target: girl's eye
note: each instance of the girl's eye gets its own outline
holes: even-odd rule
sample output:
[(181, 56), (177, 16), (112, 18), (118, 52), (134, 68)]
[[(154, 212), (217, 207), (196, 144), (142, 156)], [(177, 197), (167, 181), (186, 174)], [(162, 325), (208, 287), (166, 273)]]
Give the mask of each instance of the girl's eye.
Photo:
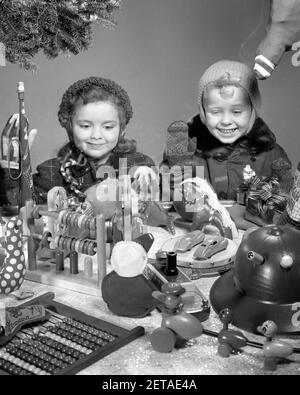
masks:
[(82, 124), (78, 126), (82, 127), (80, 128), (86, 129), (90, 127), (90, 125), (88, 124)]
[(113, 125), (106, 125), (104, 126), (105, 130), (111, 131), (110, 130), (114, 129), (115, 126)]

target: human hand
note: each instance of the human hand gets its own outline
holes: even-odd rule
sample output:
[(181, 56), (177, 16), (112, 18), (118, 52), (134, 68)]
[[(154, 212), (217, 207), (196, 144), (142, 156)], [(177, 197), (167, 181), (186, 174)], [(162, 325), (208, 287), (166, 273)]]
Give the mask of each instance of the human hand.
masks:
[(139, 166), (135, 171), (133, 175), (134, 180), (132, 186), (136, 193), (140, 194), (139, 195), (140, 200), (146, 200), (149, 198), (149, 194), (152, 195), (152, 193), (156, 191), (157, 187), (157, 182), (158, 178), (156, 172), (155, 174), (154, 170), (147, 166)]

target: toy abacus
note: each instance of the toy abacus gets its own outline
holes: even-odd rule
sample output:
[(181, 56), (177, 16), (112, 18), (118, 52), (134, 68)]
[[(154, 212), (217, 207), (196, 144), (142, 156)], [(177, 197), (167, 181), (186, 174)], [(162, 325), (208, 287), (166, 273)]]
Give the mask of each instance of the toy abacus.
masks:
[(22, 305), (27, 306), (39, 304), (45, 307), (49, 318), (41, 323), (37, 323), (24, 327), (16, 333), (13, 338), (0, 336), (0, 375), (55, 375), (74, 374), (144, 334), (144, 328), (139, 326), (129, 330), (85, 314), (70, 307), (53, 300), (54, 294), (48, 293)]

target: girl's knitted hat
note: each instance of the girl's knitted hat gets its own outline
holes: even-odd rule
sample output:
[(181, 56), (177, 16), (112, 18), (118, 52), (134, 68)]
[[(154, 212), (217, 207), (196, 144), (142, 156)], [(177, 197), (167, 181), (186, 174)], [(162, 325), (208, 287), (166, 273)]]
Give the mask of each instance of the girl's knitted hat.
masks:
[(203, 123), (206, 123), (205, 113), (203, 107), (203, 96), (207, 87), (212, 86), (216, 83), (220, 83), (224, 81), (225, 84), (231, 84), (244, 88), (248, 94), (255, 112), (260, 108), (261, 98), (255, 73), (245, 64), (240, 62), (227, 60), (223, 60), (215, 63), (206, 70), (200, 79), (198, 86), (198, 101), (200, 116)]
[(70, 118), (72, 114), (74, 102), (76, 99), (85, 93), (94, 88), (99, 88), (114, 96), (118, 98), (119, 102), (123, 109), (125, 117), (125, 125), (129, 122), (132, 117), (133, 113), (131, 104), (130, 99), (126, 91), (122, 87), (112, 80), (104, 78), (96, 77), (91, 77), (79, 80), (71, 85), (64, 94), (59, 108), (58, 114), (58, 118), (60, 123), (62, 127), (68, 129)]

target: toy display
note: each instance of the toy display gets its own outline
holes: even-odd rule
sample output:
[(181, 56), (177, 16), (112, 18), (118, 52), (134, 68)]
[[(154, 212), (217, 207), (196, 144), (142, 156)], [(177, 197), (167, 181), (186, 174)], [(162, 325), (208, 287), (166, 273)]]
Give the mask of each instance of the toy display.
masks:
[(54, 294), (49, 293), (41, 296), (21, 306), (19, 311), (28, 310), (37, 310), (46, 312), (46, 317), (40, 317), (46, 322), (32, 324), (27, 328), (21, 328), (13, 333), (13, 336), (0, 336), (0, 374), (11, 375), (53, 375), (74, 374), (144, 334), (144, 328), (140, 326), (128, 330), (103, 320), (92, 317), (72, 308), (53, 300)]
[(171, 352), (174, 348), (183, 346), (187, 340), (199, 337), (202, 333), (203, 329), (201, 323), (194, 317), (184, 311), (181, 296), (185, 291), (179, 283), (167, 283), (162, 286), (162, 292), (158, 291), (153, 291), (153, 297), (163, 304), (164, 308), (162, 315), (162, 320), (161, 327), (152, 332), (150, 339), (152, 347), (157, 351), (164, 353)]
[[(221, 204), (209, 184), (201, 178), (188, 179), (181, 184), (183, 200), (173, 205), (184, 221), (188, 221), (187, 233), (176, 235), (175, 223), (181, 225), (161, 202), (139, 202), (130, 191), (115, 202), (103, 202), (101, 196), (120, 186), (109, 179), (89, 189), (87, 201), (81, 203), (68, 199), (64, 188), (56, 187), (48, 193), (48, 206), (36, 206), (32, 200), (27, 200), (22, 215), (25, 227), (19, 217), (12, 218), (7, 222), (4, 237), (0, 238), (0, 293), (8, 294), (20, 287), (25, 277), (25, 262), (22, 246), (22, 235), (28, 238), (28, 265), (25, 278), (96, 296), (102, 296), (110, 312), (122, 317), (141, 318), (149, 316), (156, 307), (162, 312), (161, 326), (149, 334), (153, 350), (164, 353), (186, 346), (188, 341), (198, 337), (203, 333), (218, 338), (218, 356), (225, 357), (241, 352), (248, 345), (263, 349), (265, 370), (276, 370), (278, 364), (300, 350), (274, 338), (275, 332), (293, 334), (300, 332), (297, 308), (299, 303), (298, 271), (299, 207), (299, 168), (295, 176), (289, 199), (285, 188), (287, 207), (285, 212), (287, 225), (272, 225), (247, 233), (239, 247), (234, 243), (238, 236), (237, 228), (225, 206)], [(74, 373), (110, 352), (144, 333), (144, 329), (140, 327), (127, 331), (43, 298), (22, 306), (24, 315), (31, 316), (31, 321), (13, 320), (13, 315), (20, 317), (21, 310), (11, 311), (0, 330), (0, 374), (55, 374)], [(284, 178), (278, 166), (278, 177), (270, 180), (260, 180), (249, 167), (245, 168), (245, 192), (247, 208), (251, 207), (250, 202), (258, 197), (270, 207), (270, 202), (278, 202), (279, 180)], [(200, 324), (210, 317), (210, 304), (194, 279), (223, 273), (211, 288), (210, 299), (223, 325), (219, 333), (207, 330)], [(171, 236), (155, 251), (156, 259), (149, 259), (147, 255), (154, 240), (152, 234), (145, 234), (146, 225), (165, 228)], [(249, 341), (241, 331), (229, 328), (230, 324), (255, 333), (262, 332), (268, 338), (264, 344)], [(56, 254), (54, 259), (41, 260), (36, 254), (37, 244)], [(30, 197), (30, 182), (23, 180), (24, 196)], [(278, 328), (268, 330), (265, 321), (275, 321)], [(38, 223), (43, 216), (46, 225), (41, 234)], [(107, 275), (107, 258), (110, 258), (112, 271)]]

